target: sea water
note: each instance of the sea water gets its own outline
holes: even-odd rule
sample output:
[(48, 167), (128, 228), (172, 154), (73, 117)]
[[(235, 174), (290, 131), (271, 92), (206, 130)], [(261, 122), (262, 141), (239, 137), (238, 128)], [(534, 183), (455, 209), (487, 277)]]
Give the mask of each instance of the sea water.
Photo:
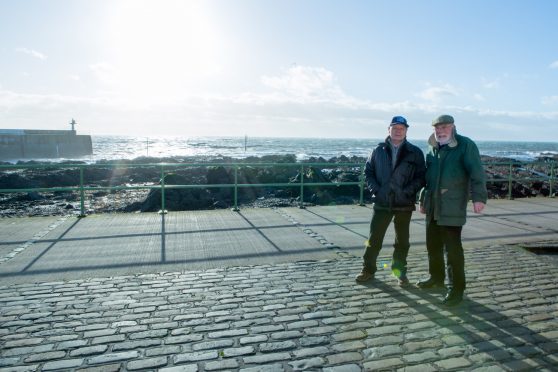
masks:
[[(319, 138), (281, 138), (259, 137), (125, 137), (93, 136), (93, 159), (129, 159), (141, 156), (160, 157), (182, 157), (186, 156), (246, 158), (252, 156), (277, 155), (294, 154), (298, 160), (303, 160), (313, 157), (321, 157), (325, 159), (342, 156), (353, 157), (351, 156), (367, 157), (375, 146), (384, 139), (341, 139)], [(484, 155), (496, 157), (511, 158), (527, 161), (534, 160), (542, 154), (558, 154), (558, 142), (519, 142), (497, 141), (476, 141), (479, 151)], [(426, 151), (427, 147), (427, 141), (410, 141)]]
[[(92, 136), (93, 148), (93, 155), (72, 159), (58, 159), (54, 161), (80, 160), (89, 163), (94, 163), (99, 160), (134, 159), (140, 157), (169, 158), (199, 157), (200, 159), (212, 159), (224, 157), (238, 158), (257, 157), (268, 155), (295, 155), (298, 160), (305, 160), (313, 157), (317, 158), (321, 157), (327, 160), (336, 157), (345, 156), (367, 157), (375, 146), (384, 139), (345, 139), (315, 138), (239, 137), (149, 137), (127, 136)], [(498, 141), (476, 141), (480, 154), (494, 157), (511, 158), (523, 161), (529, 161), (536, 160), (538, 156), (545, 154), (553, 155), (558, 154), (558, 142), (520, 142)], [(426, 140), (410, 140), (426, 152), (427, 145)]]

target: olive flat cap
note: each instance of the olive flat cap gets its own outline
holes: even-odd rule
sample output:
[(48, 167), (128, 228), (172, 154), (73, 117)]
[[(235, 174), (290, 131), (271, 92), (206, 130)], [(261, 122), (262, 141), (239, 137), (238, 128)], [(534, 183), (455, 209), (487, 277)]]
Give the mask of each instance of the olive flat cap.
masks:
[(454, 122), (454, 118), (450, 115), (441, 115), (437, 117), (432, 121), (432, 126), (435, 126), (439, 124), (453, 124)]

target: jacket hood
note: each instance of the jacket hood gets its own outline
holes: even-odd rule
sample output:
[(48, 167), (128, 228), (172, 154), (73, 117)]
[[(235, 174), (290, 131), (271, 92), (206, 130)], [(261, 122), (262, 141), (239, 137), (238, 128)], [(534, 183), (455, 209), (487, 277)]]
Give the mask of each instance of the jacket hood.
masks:
[[(457, 146), (458, 144), (456, 137), (457, 134), (455, 126), (454, 126), (452, 131), (451, 138), (448, 144), (448, 146), (452, 148)], [(432, 133), (428, 140), (428, 144), (432, 146), (432, 147), (436, 147), (438, 146), (438, 142), (436, 140), (435, 135), (436, 134)]]

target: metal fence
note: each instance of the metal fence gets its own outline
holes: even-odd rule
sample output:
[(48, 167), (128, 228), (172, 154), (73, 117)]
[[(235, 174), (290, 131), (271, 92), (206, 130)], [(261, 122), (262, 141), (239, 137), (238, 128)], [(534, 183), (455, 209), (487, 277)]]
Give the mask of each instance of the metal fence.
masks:
[[(0, 165), (0, 173), (8, 172), (19, 169), (75, 169), (79, 170), (79, 184), (66, 187), (6, 188), (0, 189), (0, 193), (59, 192), (78, 192), (80, 196), (80, 216), (85, 217), (85, 192), (90, 191), (143, 190), (161, 190), (161, 212), (166, 212), (165, 199), (165, 190), (174, 189), (187, 189), (230, 188), (234, 190), (234, 203), (233, 210), (238, 210), (238, 188), (256, 187), (285, 188), (299, 188), (299, 207), (304, 208), (304, 187), (317, 187), (358, 186), (360, 191), (359, 204), (364, 206), (364, 192), (365, 186), (364, 163), (241, 163), (169, 163), (147, 164), (28, 164)], [(507, 162), (488, 162), (484, 163), (488, 175), (486, 184), (495, 183), (508, 183), (508, 198), (512, 199), (512, 187), (514, 182), (547, 182), (549, 186), (549, 196), (554, 197), (554, 190), (556, 182), (556, 162), (526, 162), (511, 161)], [(101, 169), (105, 168), (115, 169), (138, 168), (156, 168), (161, 176), (158, 184), (144, 185), (94, 186), (87, 185), (84, 179), (84, 171), (90, 169)], [(165, 184), (165, 179), (173, 170), (189, 167), (217, 167), (232, 168), (234, 172), (234, 183), (202, 184)], [(263, 183), (238, 183), (238, 171), (245, 167), (292, 167), (297, 169), (300, 176), (297, 182)], [(359, 180), (354, 182), (305, 182), (304, 177), (305, 171), (311, 168), (320, 169), (331, 169), (348, 168), (359, 173)], [(494, 177), (494, 169), (498, 169), (499, 177)], [(507, 174), (501, 175), (503, 169), (507, 169)]]

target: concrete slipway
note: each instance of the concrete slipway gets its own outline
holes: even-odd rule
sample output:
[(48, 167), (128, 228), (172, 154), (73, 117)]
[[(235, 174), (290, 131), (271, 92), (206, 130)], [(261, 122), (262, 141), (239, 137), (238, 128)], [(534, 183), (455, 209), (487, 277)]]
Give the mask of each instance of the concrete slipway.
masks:
[[(358, 273), (371, 214), (371, 206), (331, 206), (325, 207), (170, 212), (166, 214), (104, 214), (85, 217), (0, 218), (0, 366), (10, 370), (137, 370), (200, 371), (220, 369), (239, 370), (326, 370), (337, 371), (384, 370), (558, 370), (558, 262), (553, 255), (538, 255), (516, 246), (520, 243), (549, 250), (558, 243), (558, 200), (546, 198), (512, 200), (491, 200), (483, 215), (470, 214), (464, 232), (468, 285), (466, 301), (455, 309), (445, 309), (439, 304), (442, 293), (397, 287), (389, 271), (393, 228), (387, 233), (375, 280), (365, 285), (355, 284), (353, 277)], [(423, 216), (417, 213), (412, 218), (409, 275), (413, 282), (427, 274)]]

